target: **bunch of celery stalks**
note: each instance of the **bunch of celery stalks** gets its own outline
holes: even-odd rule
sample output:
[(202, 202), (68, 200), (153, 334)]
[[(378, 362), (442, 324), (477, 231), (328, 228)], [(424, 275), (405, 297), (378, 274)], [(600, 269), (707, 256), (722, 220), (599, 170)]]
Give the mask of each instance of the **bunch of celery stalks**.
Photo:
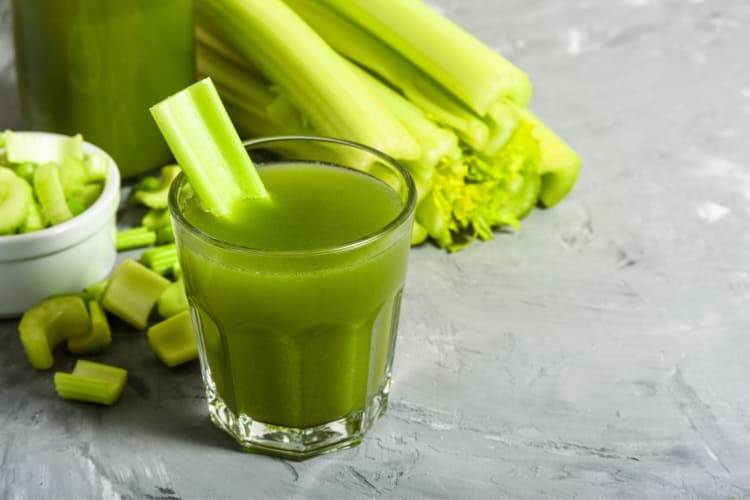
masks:
[(418, 198), (412, 244), (429, 240), (452, 252), (478, 239), (491, 239), (495, 229), (520, 228), (520, 222), (535, 206), (552, 207), (570, 192), (579, 176), (580, 157), (528, 108), (532, 88), (526, 73), (421, 0), (196, 0), (196, 53), (199, 76), (211, 78), (233, 122), (242, 137), (303, 134), (337, 137), (377, 148), (406, 166), (417, 184)]

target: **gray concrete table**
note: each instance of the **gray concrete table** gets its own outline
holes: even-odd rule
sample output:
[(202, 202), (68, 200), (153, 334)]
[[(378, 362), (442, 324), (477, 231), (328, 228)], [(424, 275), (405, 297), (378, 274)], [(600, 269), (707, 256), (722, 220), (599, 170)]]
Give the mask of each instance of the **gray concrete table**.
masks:
[[(63, 401), (55, 396), (51, 375), (30, 370), (17, 337), (15, 321), (0, 322), (0, 498), (265, 498), (269, 497), (526, 498), (750, 498), (750, 226), (750, 4), (744, 0), (473, 0), (434, 1), (449, 16), (528, 71), (535, 86), (532, 107), (584, 156), (584, 171), (575, 192), (554, 210), (533, 212), (517, 234), (498, 234), (494, 240), (452, 255), (427, 247), (413, 250), (404, 301), (390, 411), (358, 448), (300, 463), (242, 453), (208, 421), (197, 363), (171, 371), (155, 363), (142, 335), (123, 331), (103, 359), (127, 365), (132, 377), (118, 406), (106, 409)], [(8, 0), (0, 0), (0, 127), (18, 127)]]

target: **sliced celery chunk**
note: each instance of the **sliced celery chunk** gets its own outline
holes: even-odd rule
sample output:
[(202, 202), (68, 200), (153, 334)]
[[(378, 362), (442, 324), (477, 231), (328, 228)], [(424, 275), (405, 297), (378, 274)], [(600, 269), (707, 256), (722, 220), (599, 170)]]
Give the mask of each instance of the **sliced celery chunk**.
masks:
[(175, 243), (169, 243), (158, 246), (143, 251), (140, 257), (141, 262), (155, 272), (161, 275), (164, 275), (170, 272), (178, 261), (178, 257)]
[(170, 224), (170, 215), (168, 209), (151, 209), (141, 218), (141, 225), (153, 231), (156, 231)]
[(83, 140), (82, 135), (78, 134), (68, 137), (61, 138), (53, 135), (39, 135), (7, 130), (4, 133), (7, 160), (12, 163), (30, 162), (40, 164), (50, 162), (60, 163), (67, 157), (83, 159)]
[(87, 178), (87, 182), (104, 181), (107, 176), (109, 168), (109, 159), (103, 154), (95, 151), (85, 155), (84, 160), (84, 165)]
[(19, 228), (19, 233), (24, 233), (36, 231), (45, 228), (45, 222), (39, 204), (34, 200), (28, 207), (26, 218)]
[(78, 359), (72, 373), (56, 372), (54, 378), (55, 386), (59, 396), (65, 399), (101, 404), (110, 406), (119, 400), (124, 389), (127, 379), (127, 371), (119, 367)]
[(173, 229), (170, 224), (160, 228), (157, 232), (155, 245), (164, 245), (174, 243), (175, 239)]
[(133, 199), (140, 204), (153, 209), (165, 209), (167, 206), (167, 200), (170, 186), (175, 177), (179, 174), (181, 170), (179, 166), (175, 165), (168, 165), (161, 168), (162, 175), (160, 184), (154, 189), (136, 189), (133, 194)]
[(24, 313), (19, 324), (19, 334), (30, 363), (35, 369), (48, 369), (54, 364), (53, 350), (63, 340), (86, 335), (90, 327), (90, 317), (84, 301), (78, 296), (62, 295), (48, 298), (37, 304)]
[(177, 279), (165, 290), (159, 298), (157, 304), (157, 311), (162, 318), (167, 318), (187, 309), (188, 307), (188, 302), (184, 286), (182, 279)]
[(29, 207), (34, 203), (32, 190), (30, 185), (23, 179), (19, 177), (10, 168), (0, 167), (0, 235), (14, 232), (21, 227), (26, 219), (29, 212)]
[(150, 315), (156, 304), (159, 297), (170, 284), (170, 281), (142, 264), (132, 259), (125, 259), (117, 267), (110, 276), (108, 285), (102, 296), (102, 305), (105, 309), (136, 328), (143, 329), (147, 326)]
[(138, 226), (133, 228), (125, 229), (118, 231), (115, 236), (115, 246), (118, 251), (152, 245), (156, 242), (156, 232), (144, 226)]
[(67, 220), (71, 219), (73, 215), (66, 202), (64, 191), (57, 166), (53, 163), (45, 163), (37, 166), (34, 175), (34, 187), (41, 206), (42, 213), (46, 220), (52, 224), (58, 224)]
[(106, 278), (90, 285), (84, 289), (84, 293), (92, 300), (96, 300), (97, 302), (101, 302), (101, 298), (109, 282), (109, 278)]
[(86, 335), (67, 338), (67, 347), (70, 352), (77, 355), (82, 355), (94, 353), (103, 350), (111, 344), (111, 330), (105, 313), (100, 304), (95, 300), (88, 300), (88, 309), (90, 317), (90, 328)]
[(158, 359), (171, 368), (183, 363), (196, 359), (198, 355), (196, 340), (189, 311), (185, 310), (150, 327), (147, 333), (149, 345)]

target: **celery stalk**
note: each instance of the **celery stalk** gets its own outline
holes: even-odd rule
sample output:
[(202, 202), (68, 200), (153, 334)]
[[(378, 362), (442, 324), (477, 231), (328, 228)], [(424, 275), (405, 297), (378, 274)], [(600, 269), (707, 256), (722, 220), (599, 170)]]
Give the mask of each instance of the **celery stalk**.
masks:
[(75, 296), (63, 295), (48, 298), (37, 304), (24, 313), (19, 324), (19, 334), (30, 363), (35, 369), (48, 369), (54, 364), (53, 351), (56, 346), (64, 340), (85, 335), (90, 329), (90, 317), (83, 299)]
[(549, 208), (560, 202), (573, 188), (579, 176), (581, 165), (581, 160), (577, 153), (527, 107), (519, 110), (523, 120), (529, 123), (533, 128), (533, 133), (540, 146), (541, 159), (539, 169), (542, 179), (541, 191), (539, 198), (542, 205)]
[(227, 59), (233, 64), (242, 66), (246, 65), (246, 60), (229, 45), (200, 26), (196, 26), (195, 32), (196, 44), (196, 56), (199, 62), (201, 58), (198, 55), (199, 50), (209, 50), (218, 54)]
[(213, 84), (208, 77), (195, 83), (151, 107), (152, 114), (162, 134), (180, 166), (184, 171), (205, 209), (220, 217), (228, 217), (231, 213), (233, 204), (242, 199), (253, 198), (267, 198), (268, 194), (229, 117)]
[(319, 0), (325, 5), (344, 15), (352, 22), (360, 25), (392, 47), (441, 84), (480, 116), (484, 116), (495, 102), (503, 98), (508, 98), (522, 105), (528, 104), (531, 88), (527, 75), (506, 59), (476, 38), (420, 0)]
[(199, 44), (196, 49), (198, 70), (202, 75), (210, 76), (239, 132), (247, 136), (274, 135), (287, 135), (291, 133), (303, 133), (310, 130), (305, 125), (299, 110), (284, 97), (272, 91), (272, 83), (248, 68), (247, 64), (239, 64), (224, 57), (219, 53)]
[(397, 159), (416, 159), (420, 154), (419, 147), (410, 135), (381, 102), (368, 91), (347, 65), (343, 57), (326, 44), (298, 15), (280, 0), (267, 0), (256, 2), (244, 2), (240, 0), (197, 0), (196, 5), (196, 19), (198, 26), (220, 36), (223, 41), (232, 46), (258, 69), (286, 95), (303, 114), (319, 134), (347, 139), (374, 147)]
[(190, 311), (184, 310), (150, 327), (147, 333), (149, 345), (157, 358), (170, 368), (197, 358), (198, 354), (197, 344), (191, 320)]
[(54, 378), (55, 386), (59, 396), (65, 399), (94, 403), (110, 406), (119, 400), (126, 384), (127, 378), (127, 371), (122, 368), (79, 359), (74, 366), (72, 373), (56, 372)]
[(398, 89), (410, 100), (434, 120), (455, 130), (462, 140), (475, 149), (483, 149), (489, 137), (489, 127), (482, 119), (461, 103), (443, 87), (402, 55), (378, 38), (317, 0), (287, 0), (287, 3), (335, 49), (349, 58), (377, 74), (391, 85)]
[(170, 285), (170, 281), (143, 265), (132, 259), (124, 259), (110, 276), (108, 285), (102, 296), (102, 305), (105, 309), (136, 328), (141, 329), (146, 327), (151, 313), (161, 293)]
[(455, 157), (459, 154), (457, 136), (451, 131), (438, 125), (426, 117), (422, 110), (398, 93), (357, 66), (352, 65), (355, 72), (360, 75), (361, 79), (370, 90), (389, 107), (392, 112), (420, 144), (422, 155), (417, 161), (422, 165), (425, 170), (431, 171), (444, 155)]

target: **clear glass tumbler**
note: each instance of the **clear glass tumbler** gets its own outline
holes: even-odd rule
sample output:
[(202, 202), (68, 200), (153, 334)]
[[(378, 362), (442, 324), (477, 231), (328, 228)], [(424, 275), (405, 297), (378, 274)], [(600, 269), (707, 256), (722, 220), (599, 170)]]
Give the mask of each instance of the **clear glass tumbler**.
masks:
[[(369, 147), (334, 139), (307, 137), (282, 137), (246, 141), (246, 148), (259, 171), (281, 165), (355, 169), (381, 185), (396, 204), (395, 215), (376, 231), (333, 246), (312, 248), (254, 248), (226, 241), (204, 225), (200, 230), (189, 217), (193, 195), (188, 179), (181, 175), (172, 185), (169, 203), (182, 270), (198, 340), (201, 366), (211, 420), (235, 439), (245, 450), (302, 459), (356, 445), (386, 410), (403, 286), (405, 279), (416, 195), (414, 184), (407, 171), (391, 158)], [(311, 182), (301, 174), (291, 182)], [(334, 221), (321, 221), (321, 230)], [(332, 203), (327, 197), (318, 201), (322, 204)]]

